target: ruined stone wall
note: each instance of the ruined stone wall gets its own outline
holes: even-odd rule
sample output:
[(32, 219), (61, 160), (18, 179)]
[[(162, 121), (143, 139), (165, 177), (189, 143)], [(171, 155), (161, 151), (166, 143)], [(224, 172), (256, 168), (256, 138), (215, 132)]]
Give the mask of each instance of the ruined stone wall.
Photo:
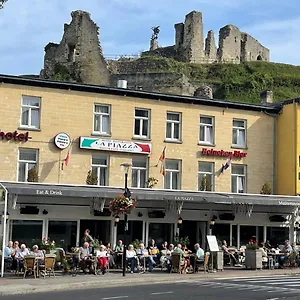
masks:
[(205, 56), (209, 59), (216, 60), (217, 58), (217, 50), (216, 46), (214, 33), (213, 30), (209, 30), (211, 31), (208, 31), (207, 37), (205, 41)]
[(41, 76), (45, 78), (53, 78), (54, 74), (55, 65), (59, 64), (69, 69), (70, 73), (76, 73), (76, 75), (82, 82), (96, 84), (105, 85), (109, 84), (109, 79), (110, 75), (105, 62), (98, 37), (98, 27), (91, 19), (89, 13), (82, 11), (75, 11), (71, 13), (72, 19), (71, 23), (64, 26), (64, 33), (60, 44), (49, 43), (45, 48), (44, 70), (41, 72)]
[(269, 49), (268, 49), (260, 44), (257, 40), (250, 35), (246, 33), (241, 33), (241, 41), (242, 39), (241, 46), (241, 61), (258, 61), (256, 60), (263, 61), (269, 61), (270, 59)]

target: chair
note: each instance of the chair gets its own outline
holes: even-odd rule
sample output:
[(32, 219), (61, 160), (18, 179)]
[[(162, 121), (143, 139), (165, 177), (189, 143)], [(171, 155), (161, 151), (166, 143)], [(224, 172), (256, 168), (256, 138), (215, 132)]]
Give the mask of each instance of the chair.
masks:
[(208, 266), (209, 262), (210, 254), (209, 252), (206, 252), (204, 256), (204, 260), (203, 261), (195, 260), (194, 267), (194, 273), (198, 271), (198, 266), (204, 265), (203, 266), (205, 274), (207, 270), (208, 273)]
[(172, 272), (177, 270), (178, 273), (181, 273), (181, 257), (180, 253), (172, 253), (171, 258), (172, 268), (171, 266), (170, 273), (172, 273)]
[(55, 264), (56, 256), (52, 255), (46, 255), (44, 259), (44, 265), (41, 265), (40, 268), (41, 270), (42, 268), (44, 279), (48, 273), (49, 276), (50, 277), (52, 273), (55, 278), (55, 275), (54, 268)]
[(25, 256), (24, 259), (24, 274), (23, 279), (25, 278), (27, 273), (29, 272), (33, 272), (34, 278), (36, 278), (36, 269), (37, 271), (36, 261), (34, 256)]

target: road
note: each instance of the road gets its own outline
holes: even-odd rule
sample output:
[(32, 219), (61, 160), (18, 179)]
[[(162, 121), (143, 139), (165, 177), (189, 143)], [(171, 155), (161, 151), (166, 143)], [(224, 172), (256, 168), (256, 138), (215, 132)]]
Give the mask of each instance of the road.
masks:
[[(237, 299), (242, 300), (247, 299), (263, 300), (300, 299), (300, 277), (296, 276), (273, 276), (271, 277), (253, 277), (237, 279), (238, 278), (224, 279), (198, 280), (187, 280), (181, 282), (151, 285), (140, 285), (119, 287), (92, 289), (57, 292), (52, 292), (41, 294), (36, 293), (17, 296), (18, 300), (51, 300), (55, 299), (74, 300), (88, 300), (92, 299), (103, 300), (115, 300), (122, 299), (127, 300), (134, 299), (139, 300), (143, 299), (148, 300), (157, 299), (166, 300), (170, 299), (175, 300), (207, 299), (212, 300), (233, 300)], [(12, 296), (1, 296), (0, 300), (11, 300)]]

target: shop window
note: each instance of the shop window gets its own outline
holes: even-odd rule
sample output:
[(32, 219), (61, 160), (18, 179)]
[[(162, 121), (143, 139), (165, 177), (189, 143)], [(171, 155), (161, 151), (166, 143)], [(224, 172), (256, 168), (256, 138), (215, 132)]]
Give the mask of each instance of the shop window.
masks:
[(244, 165), (237, 165), (233, 164), (231, 167), (231, 192), (234, 193), (246, 193), (246, 166)]
[(147, 186), (147, 171), (148, 159), (145, 157), (133, 157), (132, 160), (132, 187), (142, 188), (146, 188)]
[(201, 191), (213, 191), (214, 189), (214, 163), (208, 162), (199, 162), (198, 167), (198, 190)]
[(181, 113), (173, 112), (167, 112), (166, 131), (166, 140), (169, 141), (180, 141), (181, 139)]
[(92, 167), (91, 165), (92, 171), (95, 175), (96, 174), (99, 186), (107, 186), (108, 184), (108, 156), (94, 155), (92, 157)]
[(258, 237), (256, 235), (257, 231), (256, 230), (256, 226), (251, 226), (241, 225), (240, 228), (240, 245), (243, 246), (244, 246), (249, 243), (250, 239), (253, 239), (258, 240)]
[(200, 130), (199, 143), (202, 144), (213, 145), (214, 143), (214, 117), (204, 116), (200, 116)]
[(22, 101), (21, 122), (21, 127), (37, 129), (41, 128), (40, 127), (40, 107), (41, 99), (40, 97), (26, 96), (22, 96)]
[(135, 109), (134, 124), (134, 137), (143, 138), (149, 138), (150, 136), (150, 110), (146, 109)]
[(18, 181), (21, 182), (27, 182), (28, 176), (28, 171), (32, 169), (33, 168), (38, 168), (38, 150), (36, 149), (19, 148), (18, 159)]
[(43, 221), (39, 220), (13, 220), (12, 223), (12, 240), (14, 241), (18, 241), (20, 246), (23, 242), (26, 246), (31, 248), (36, 243), (43, 238), (42, 233)]
[(95, 104), (94, 107), (94, 130), (93, 128), (94, 133), (104, 135), (110, 135), (110, 115), (111, 109), (110, 105)]
[(230, 240), (230, 224), (221, 224), (217, 223), (213, 226), (212, 233), (212, 234), (216, 236), (217, 240), (219, 245), (221, 245), (223, 240), (227, 240), (226, 241), (229, 246)]
[(149, 223), (149, 241), (145, 241), (150, 243), (151, 239), (154, 239), (158, 247), (165, 241), (167, 241), (169, 243), (173, 242), (174, 238), (173, 231), (173, 224), (163, 223)]
[(170, 160), (166, 160), (165, 167), (164, 186), (165, 189), (177, 190), (181, 189), (181, 161), (177, 160), (173, 160), (169, 159)]
[(246, 121), (244, 120), (233, 119), (232, 140), (232, 145), (233, 147), (244, 148), (246, 147)]

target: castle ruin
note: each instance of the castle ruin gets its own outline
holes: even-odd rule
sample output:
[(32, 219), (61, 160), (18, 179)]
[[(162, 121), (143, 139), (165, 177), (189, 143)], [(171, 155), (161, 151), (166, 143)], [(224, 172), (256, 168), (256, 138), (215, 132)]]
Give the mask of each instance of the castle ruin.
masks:
[(208, 33), (204, 43), (202, 12), (193, 11), (185, 16), (185, 22), (176, 24), (174, 25), (175, 31), (175, 45), (166, 47), (162, 47), (142, 53), (145, 55), (156, 55), (164, 57), (173, 58), (180, 61), (195, 63), (239, 63), (249, 61), (269, 61), (269, 49), (261, 45), (257, 40), (247, 33), (241, 32), (235, 25), (227, 25), (220, 29), (219, 34), (219, 48), (216, 47), (214, 32), (211, 29)]

